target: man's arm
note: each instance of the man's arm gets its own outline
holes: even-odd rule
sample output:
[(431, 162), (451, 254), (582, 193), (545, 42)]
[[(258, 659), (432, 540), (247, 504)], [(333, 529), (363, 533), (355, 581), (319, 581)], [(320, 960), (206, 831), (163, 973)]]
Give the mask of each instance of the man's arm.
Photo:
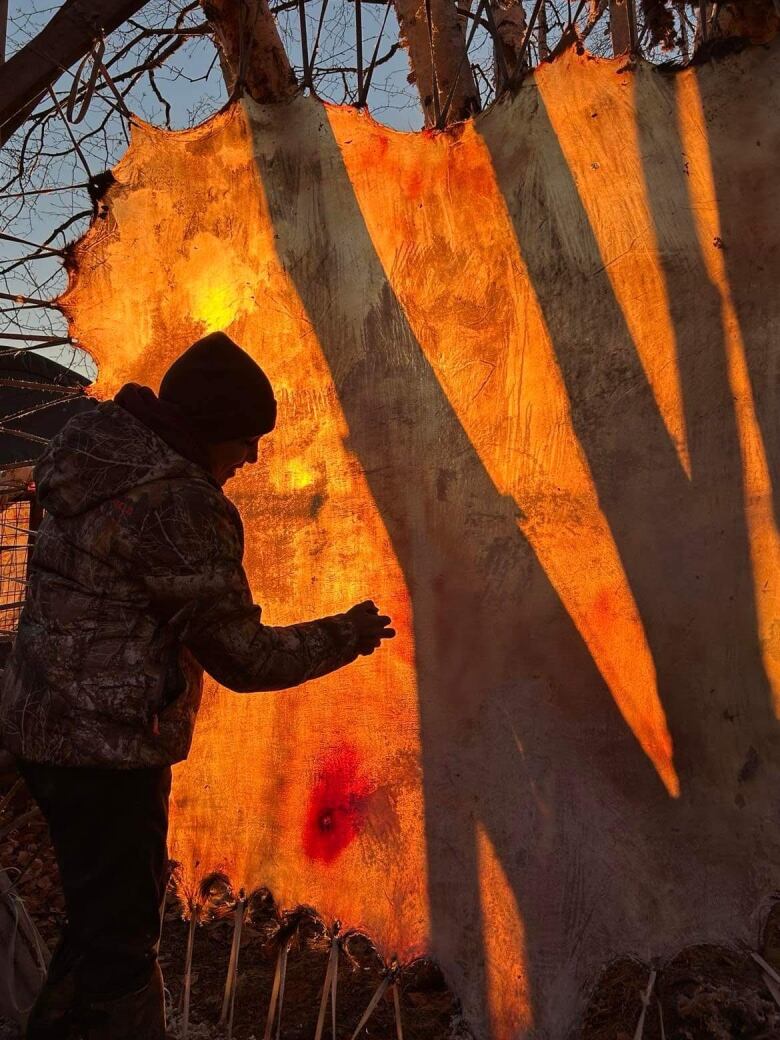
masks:
[(236, 692), (255, 692), (288, 688), (327, 674), (355, 660), (359, 653), (357, 627), (343, 614), (283, 627), (262, 625), (260, 608), (253, 604), (247, 585), (246, 593), (239, 596), (228, 593), (217, 593), (218, 598), (210, 604), (201, 600), (194, 601), (171, 619), (176, 626), (183, 624), (180, 637), (206, 671), (222, 685)]
[(368, 646), (360, 624), (346, 613), (282, 628), (262, 625), (260, 608), (254, 604), (243, 567), (240, 529), (232, 514), (233, 507), (209, 488), (189, 481), (142, 491), (121, 521), (123, 550), (148, 594), (153, 608), (170, 625), (206, 671), (224, 686), (240, 693), (289, 688), (336, 670), (379, 643)]

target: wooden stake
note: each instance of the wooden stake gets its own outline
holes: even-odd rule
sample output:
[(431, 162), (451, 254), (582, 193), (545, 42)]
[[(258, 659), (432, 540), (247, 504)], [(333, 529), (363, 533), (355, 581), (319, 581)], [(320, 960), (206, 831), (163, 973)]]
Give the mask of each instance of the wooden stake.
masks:
[(634, 1035), (634, 1040), (642, 1040), (644, 1033), (644, 1027), (646, 1016), (656, 979), (657, 975), (657, 970), (652, 970), (650, 974), (646, 990), (642, 996), (642, 1010), (636, 1028)]
[(392, 985), (395, 1017), (396, 1036), (396, 1040), (404, 1040), (402, 1025), (400, 1000), (399, 987), (397, 979)]
[(236, 903), (234, 911), (234, 932), (226, 981), (221, 1014), (219, 1022), (219, 1026), (227, 1026), (228, 1040), (232, 1037), (232, 1030), (233, 1014), (241, 937), (247, 904), (247, 900), (242, 895)]
[(277, 961), (268, 1010), (265, 1030), (263, 1040), (272, 1040), (274, 1019), (276, 1020), (275, 1038), (279, 1040), (281, 1028), (281, 1020), (284, 997), (287, 961), (292, 940), (289, 939), (280, 946)]
[(187, 1040), (188, 1034), (191, 996), (192, 966), (194, 947), (194, 940), (197, 923), (197, 912), (194, 905), (191, 910), (185, 959), (184, 982), (182, 1000), (182, 1040)]
[(332, 943), (323, 988), (318, 1018), (316, 1027), (314, 1040), (322, 1040), (328, 1001), (330, 996), (332, 1012), (332, 1040), (336, 1040), (336, 997), (339, 953), (340, 941), (339, 937), (340, 927), (340, 922), (336, 921), (333, 926), (332, 933)]
[(358, 1040), (359, 1035), (362, 1031), (371, 1017), (375, 1009), (387, 990), (395, 980), (395, 975), (393, 971), (389, 971), (380, 982), (359, 1022), (351, 1036), (351, 1040)]

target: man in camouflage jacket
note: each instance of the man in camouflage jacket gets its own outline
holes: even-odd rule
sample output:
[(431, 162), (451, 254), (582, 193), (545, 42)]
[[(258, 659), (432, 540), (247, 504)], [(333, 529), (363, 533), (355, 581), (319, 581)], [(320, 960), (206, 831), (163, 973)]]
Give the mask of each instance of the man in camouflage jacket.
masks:
[(263, 626), (242, 566), (243, 534), (240, 516), (220, 487), (244, 464), (256, 461), (258, 442), (276, 423), (276, 405), (269, 382), (254, 361), (221, 333), (195, 343), (165, 374), (158, 399), (150, 389), (129, 384), (113, 400), (71, 420), (45, 451), (35, 471), (39, 502), (45, 511), (32, 554), (27, 597), (0, 696), (1, 732), (49, 823), (65, 891), (69, 925), (27, 1029), (29, 1038), (66, 1036), (64, 1023), (77, 1020), (90, 1038), (165, 1037), (156, 942), (167, 867), (166, 837), (170, 766), (188, 755), (205, 670), (226, 688), (241, 692), (283, 689), (322, 676), (372, 651), (393, 632), (370, 600), (336, 616), (282, 628)]

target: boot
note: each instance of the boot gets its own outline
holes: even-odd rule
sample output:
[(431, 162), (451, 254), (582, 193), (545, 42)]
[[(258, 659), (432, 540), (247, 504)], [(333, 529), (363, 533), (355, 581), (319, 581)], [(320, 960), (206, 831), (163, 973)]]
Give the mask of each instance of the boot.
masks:
[(166, 1030), (163, 982), (159, 966), (156, 962), (152, 979), (144, 988), (109, 1001), (91, 1002), (87, 1010), (85, 1027), (85, 1040), (166, 1040)]
[(73, 975), (52, 984), (47, 979), (37, 998), (29, 1015), (24, 1035), (25, 1040), (67, 1040), (76, 1035), (75, 1031), (79, 1023), (76, 1005), (75, 981)]
[(27, 1040), (66, 1040), (73, 1035), (78, 1023), (76, 985), (75, 964), (66, 949), (64, 941), (59, 944), (52, 958), (46, 979), (29, 1014), (24, 1035)]

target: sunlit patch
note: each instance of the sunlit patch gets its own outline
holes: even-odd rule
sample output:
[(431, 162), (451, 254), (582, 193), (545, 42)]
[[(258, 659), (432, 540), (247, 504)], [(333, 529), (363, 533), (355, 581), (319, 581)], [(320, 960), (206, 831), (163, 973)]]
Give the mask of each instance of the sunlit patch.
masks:
[(486, 985), (492, 1040), (515, 1040), (533, 1027), (533, 1013), (530, 982), (527, 976), (525, 930), (515, 895), (484, 826), (479, 824), (476, 831), (480, 901), (485, 950)]
[(188, 241), (185, 255), (177, 265), (176, 278), (187, 302), (190, 317), (202, 326), (203, 334), (228, 328), (240, 317), (256, 306), (254, 291), (257, 280), (257, 272), (251, 269), (228, 242), (214, 234), (197, 233)]
[(290, 486), (294, 490), (300, 490), (314, 484), (317, 479), (317, 475), (312, 466), (301, 459), (291, 459), (288, 465), (288, 473)]
[[(580, 258), (605, 272), (627, 325), (662, 418), (686, 474), (691, 477), (690, 462), (675, 332), (655, 228), (642, 172), (643, 166), (636, 119), (638, 91), (652, 87), (644, 79), (657, 76), (655, 70), (640, 63), (637, 69), (617, 75), (615, 62), (581, 57), (572, 48), (557, 61), (553, 76), (543, 65), (535, 76), (535, 85), (544, 101), (547, 115), (577, 187), (578, 193), (600, 251), (599, 256)], [(578, 234), (573, 220), (568, 244), (574, 252), (582, 249), (584, 238)], [(626, 186), (617, 194), (614, 184)], [(588, 76), (580, 74), (585, 64)]]
[(724, 257), (717, 195), (712, 170), (706, 122), (703, 111), (696, 70), (689, 70), (676, 77), (679, 129), (687, 164), (687, 182), (704, 265), (719, 295), (729, 380), (733, 398), (741, 456), (745, 514), (751, 555), (757, 622), (765, 671), (773, 694), (775, 716), (780, 717), (780, 657), (777, 634), (780, 623), (780, 537), (775, 520), (772, 483), (765, 445), (756, 412), (742, 331), (733, 299)]
[[(514, 498), (523, 518), (520, 525), (592, 655), (626, 721), (672, 797), (679, 793), (671, 740), (658, 691), (655, 669), (642, 621), (573, 424), (569, 400), (550, 337), (484, 143), (473, 124), (466, 124), (454, 149), (444, 140), (402, 137), (372, 123), (356, 134), (354, 114), (334, 107), (327, 110), (374, 247), (415, 334), (458, 417), (498, 490)], [(384, 155), (395, 172), (397, 191), (387, 191), (384, 172), (376, 166), (377, 139), (384, 141)], [(420, 171), (426, 171), (424, 234), (414, 193), (419, 190)]]

